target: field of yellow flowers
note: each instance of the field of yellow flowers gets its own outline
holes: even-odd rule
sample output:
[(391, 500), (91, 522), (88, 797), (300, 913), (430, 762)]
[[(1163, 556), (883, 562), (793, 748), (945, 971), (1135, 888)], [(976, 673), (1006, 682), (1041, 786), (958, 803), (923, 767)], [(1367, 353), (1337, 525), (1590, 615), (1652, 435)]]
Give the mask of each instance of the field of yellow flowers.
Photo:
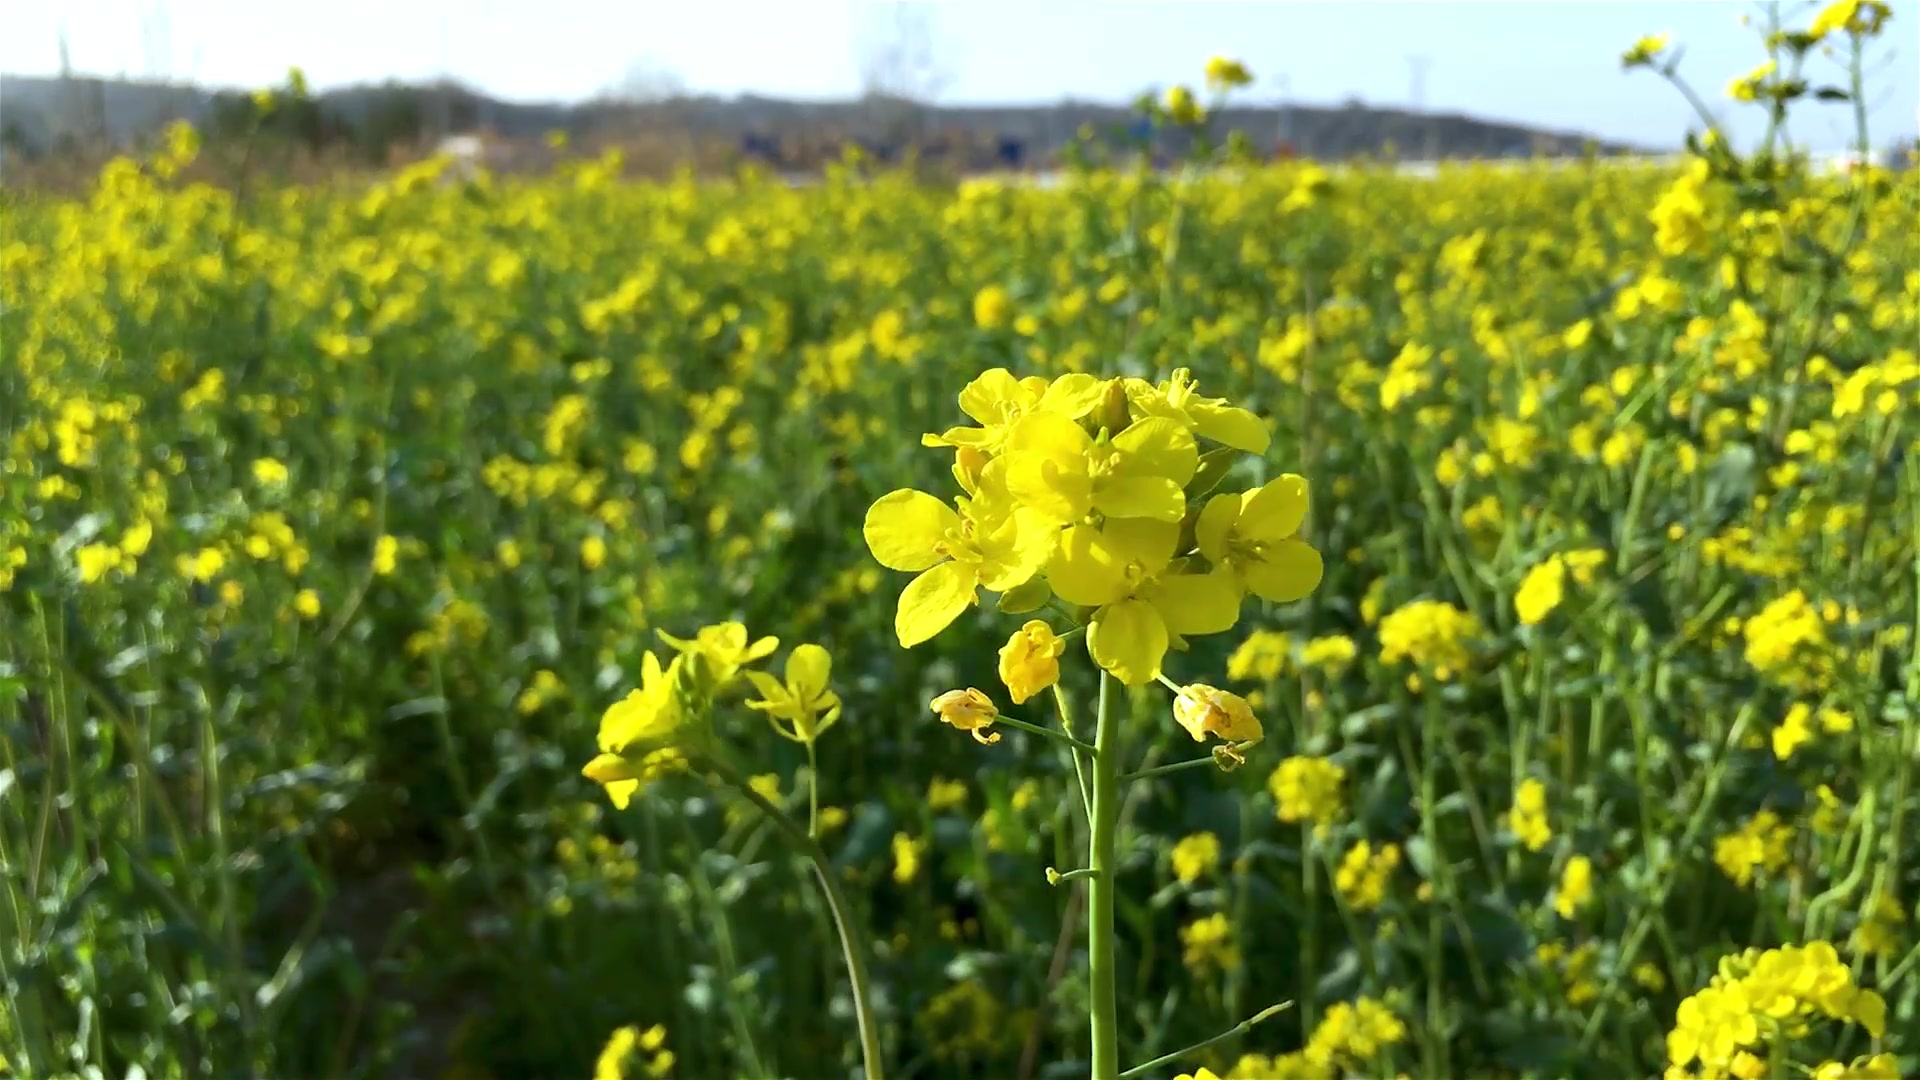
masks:
[(1920, 551), (1920, 182), (1872, 170), (1830, 180), (1707, 140), (1684, 169), (1447, 167), (1428, 181), (1363, 167), (1079, 168), (1059, 186), (926, 185), (849, 164), (804, 190), (756, 178), (627, 184), (614, 157), (578, 160), (550, 178), (449, 180), (432, 162), (371, 186), (217, 188), (178, 180), (196, 145), (183, 129), (153, 157), (114, 163), (85, 197), (0, 205), (0, 1075), (51, 1076), (982, 1077), (1137, 1077), (1888, 1077), (1920, 1075)]

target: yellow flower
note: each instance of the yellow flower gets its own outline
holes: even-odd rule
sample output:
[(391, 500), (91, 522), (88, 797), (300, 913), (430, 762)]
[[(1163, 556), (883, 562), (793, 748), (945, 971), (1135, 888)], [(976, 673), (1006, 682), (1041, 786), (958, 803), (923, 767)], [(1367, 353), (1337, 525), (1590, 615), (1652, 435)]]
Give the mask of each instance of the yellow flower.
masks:
[(123, 554), (119, 547), (107, 544), (91, 543), (78, 548), (75, 554), (78, 573), (82, 584), (92, 584), (103, 580), (109, 573), (123, 565)]
[(1783, 761), (1789, 760), (1798, 747), (1814, 739), (1811, 725), (1812, 709), (1804, 703), (1795, 703), (1789, 709), (1781, 724), (1774, 729), (1771, 736), (1772, 749), (1777, 759)]
[(942, 721), (972, 734), (976, 741), (984, 745), (996, 744), (1002, 736), (986, 731), (999, 716), (998, 708), (989, 697), (977, 689), (947, 691), (932, 700), (930, 707)]
[(1221, 846), (1217, 836), (1211, 832), (1201, 832), (1186, 836), (1176, 843), (1171, 853), (1171, 862), (1176, 877), (1181, 883), (1191, 884), (1214, 870), (1219, 861)]
[(1284, 631), (1258, 630), (1248, 636), (1228, 658), (1227, 673), (1230, 680), (1270, 682), (1279, 678), (1286, 672), (1290, 655), (1291, 639)]
[(1205, 118), (1205, 112), (1186, 85), (1176, 85), (1166, 91), (1164, 104), (1167, 115), (1173, 123), (1185, 126), (1197, 125)]
[(1067, 374), (1051, 381), (1035, 375), (1019, 380), (1006, 368), (993, 368), (983, 372), (962, 389), (957, 399), (962, 412), (981, 426), (976, 427), (956, 426), (938, 435), (923, 435), (922, 444), (928, 446), (968, 447), (991, 453), (999, 452), (1012, 425), (1031, 412), (1051, 412), (1077, 421), (1093, 410), (1106, 394), (1105, 384), (1091, 375), (1081, 373)]
[(897, 884), (903, 885), (910, 884), (918, 875), (922, 859), (927, 843), (925, 838), (917, 840), (902, 832), (897, 832), (892, 839), (893, 870), (892, 877)]
[(1208, 438), (1223, 445), (1258, 455), (1267, 452), (1271, 436), (1265, 422), (1249, 410), (1228, 404), (1225, 398), (1211, 398), (1201, 395), (1190, 368), (1177, 368), (1168, 379), (1157, 386), (1139, 378), (1125, 378), (1121, 384), (1127, 398), (1129, 414), (1136, 421), (1156, 417), (1174, 420), (1198, 438)]
[(1042, 620), (1030, 620), (1014, 633), (999, 651), (999, 675), (1008, 688), (1012, 702), (1018, 705), (1057, 682), (1060, 673), (1058, 659), (1065, 649), (1065, 643), (1054, 634), (1050, 626)]
[(605, 562), (608, 552), (608, 545), (602, 537), (596, 534), (587, 536), (581, 543), (580, 550), (582, 565), (589, 570), (598, 569)]
[(278, 487), (286, 484), (289, 477), (289, 471), (286, 465), (274, 458), (262, 458), (254, 460), (251, 466), (252, 475), (257, 483), (264, 487)]
[(1234, 939), (1232, 924), (1225, 914), (1217, 912), (1189, 923), (1181, 929), (1180, 934), (1183, 947), (1183, 962), (1190, 970), (1201, 971), (1210, 969), (1229, 970), (1237, 968), (1240, 962), (1240, 952)]
[(398, 540), (390, 535), (383, 535), (376, 540), (372, 564), (373, 573), (382, 576), (391, 575), (396, 569), (399, 550)]
[(180, 555), (176, 561), (176, 569), (181, 576), (196, 582), (209, 582), (226, 566), (226, 555), (217, 547), (207, 547), (191, 555)]
[[(665, 1048), (666, 1033), (663, 1025), (656, 1025), (644, 1032), (632, 1025), (615, 1030), (596, 1060), (594, 1080), (633, 1080), (637, 1077), (660, 1078), (669, 1075), (675, 1063), (675, 1055)], [(629, 1071), (633, 1064), (638, 1064), (642, 1072)]]
[(933, 496), (905, 488), (882, 497), (869, 508), (862, 531), (873, 557), (887, 568), (918, 574), (899, 595), (894, 627), (901, 646), (910, 648), (935, 636), (976, 601), (979, 587), (1002, 593), (1026, 582), (1046, 563), (1054, 541), (1054, 534), (1029, 522), (1023, 529), (1023, 517), (1015, 511), (996, 519), (991, 505), (961, 498), (958, 512)]
[(319, 595), (315, 590), (309, 588), (300, 590), (295, 596), (293, 602), (293, 607), (297, 614), (306, 619), (316, 618), (321, 614), (322, 604)]
[(1592, 898), (1592, 865), (1590, 859), (1583, 855), (1576, 855), (1569, 859), (1563, 870), (1554, 898), (1554, 908), (1561, 918), (1571, 920)]
[(1746, 74), (1733, 79), (1727, 87), (1727, 95), (1738, 102), (1753, 102), (1763, 88), (1764, 81), (1775, 72), (1777, 66), (1774, 60), (1768, 60)]
[(1263, 728), (1248, 702), (1238, 695), (1203, 684), (1194, 684), (1184, 687), (1174, 701), (1175, 718), (1192, 736), (1196, 742), (1204, 742), (1207, 735), (1213, 734), (1230, 743), (1256, 742), (1263, 737)]
[(1344, 635), (1327, 635), (1310, 640), (1302, 649), (1301, 662), (1303, 667), (1317, 669), (1328, 674), (1337, 675), (1357, 658), (1358, 648), (1353, 639)]
[(1667, 48), (1671, 40), (1671, 36), (1668, 32), (1640, 37), (1635, 43), (1622, 57), (1623, 66), (1632, 67), (1650, 64), (1652, 60)]
[(1342, 767), (1322, 757), (1292, 756), (1281, 762), (1269, 779), (1268, 787), (1275, 800), (1279, 820), (1290, 823), (1309, 822), (1324, 827), (1336, 820), (1344, 807), (1341, 791), (1345, 773)]
[(975, 296), (973, 302), (974, 320), (979, 327), (991, 330), (1004, 327), (1011, 320), (1012, 298), (1004, 287), (996, 284), (983, 287)]
[(651, 650), (643, 658), (642, 685), (604, 711), (598, 734), (599, 754), (582, 769), (584, 776), (604, 786), (614, 806), (624, 809), (643, 783), (677, 764), (680, 759), (672, 747), (665, 745), (682, 722), (683, 710), (676, 686), (684, 656), (678, 654), (664, 670)]
[(1198, 548), (1217, 570), (1223, 570), (1256, 595), (1275, 603), (1287, 603), (1306, 597), (1320, 582), (1324, 568), (1319, 552), (1297, 536), (1309, 506), (1307, 480), (1288, 473), (1250, 492), (1214, 496), (1206, 505), (1194, 526)]
[(1522, 625), (1531, 626), (1537, 625), (1563, 601), (1567, 565), (1557, 554), (1529, 569), (1515, 596), (1515, 611)]
[(1443, 681), (1470, 665), (1472, 658), (1471, 645), (1483, 633), (1480, 624), (1472, 614), (1441, 601), (1423, 600), (1410, 603), (1386, 615), (1380, 624), (1381, 661), (1391, 663), (1405, 659), (1431, 671), (1434, 677)]
[(1818, 42), (1839, 29), (1852, 34), (1861, 35), (1875, 35), (1892, 12), (1889, 5), (1879, 0), (1835, 0), (1818, 14), (1808, 30), (1808, 35)]
[(681, 654), (697, 657), (717, 688), (731, 683), (742, 667), (770, 655), (778, 647), (779, 638), (768, 636), (752, 641), (745, 625), (736, 620), (702, 627), (691, 641), (676, 638), (660, 630), (655, 631), (661, 641)]
[(1375, 909), (1383, 902), (1393, 872), (1400, 863), (1401, 853), (1397, 845), (1387, 844), (1375, 849), (1369, 841), (1361, 840), (1348, 849), (1335, 873), (1335, 887), (1347, 904), (1356, 911), (1365, 912)]
[(1048, 579), (1055, 594), (1068, 603), (1095, 608), (1087, 630), (1088, 651), (1097, 664), (1131, 687), (1145, 686), (1159, 674), (1164, 656), (1177, 638), (1229, 630), (1239, 616), (1241, 594), (1229, 575), (1218, 572), (1200, 574), (1169, 572), (1180, 533), (1180, 525), (1139, 518), (1109, 519), (1103, 527), (1077, 525), (1064, 531), (1059, 552), (1048, 566)]
[(148, 520), (141, 519), (124, 531), (119, 547), (125, 555), (137, 558), (145, 553), (150, 545), (154, 532), (152, 524)]
[(1217, 92), (1250, 84), (1252, 80), (1252, 76), (1246, 67), (1238, 61), (1216, 55), (1208, 60), (1205, 69), (1205, 79), (1209, 88)]
[(1522, 781), (1515, 794), (1514, 803), (1509, 815), (1509, 824), (1513, 832), (1530, 851), (1541, 851), (1551, 839), (1552, 831), (1548, 822), (1545, 784), (1536, 779), (1529, 778)]
[(930, 810), (937, 813), (942, 811), (964, 807), (967, 800), (967, 788), (965, 782), (937, 777), (929, 783), (926, 795), (926, 801)]
[(1108, 518), (1148, 518), (1176, 524), (1186, 511), (1182, 489), (1198, 468), (1198, 453), (1192, 434), (1175, 419), (1152, 417), (1133, 423), (1113, 437), (1096, 440), (1077, 422), (1059, 413), (1041, 411), (1027, 414), (1008, 431), (1006, 442), (1006, 488), (1013, 498), (1046, 521), (1060, 525), (1078, 524), (1095, 510)]
[(795, 742), (810, 743), (838, 720), (842, 704), (837, 694), (828, 688), (832, 658), (824, 648), (815, 644), (801, 644), (793, 650), (786, 663), (784, 683), (763, 672), (747, 670), (746, 675), (761, 694), (761, 700), (747, 700), (747, 706), (767, 713), (776, 733)]

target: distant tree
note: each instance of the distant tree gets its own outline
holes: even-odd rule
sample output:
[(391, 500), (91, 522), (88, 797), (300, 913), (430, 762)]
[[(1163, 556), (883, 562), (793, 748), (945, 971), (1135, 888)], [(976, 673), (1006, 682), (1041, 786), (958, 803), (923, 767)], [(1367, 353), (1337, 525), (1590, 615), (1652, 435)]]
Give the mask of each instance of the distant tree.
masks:
[(864, 17), (856, 30), (856, 53), (859, 58), (862, 94), (870, 119), (883, 143), (898, 146), (918, 140), (924, 133), (925, 111), (951, 83), (954, 74), (939, 52), (931, 5), (894, 2), (865, 5)]

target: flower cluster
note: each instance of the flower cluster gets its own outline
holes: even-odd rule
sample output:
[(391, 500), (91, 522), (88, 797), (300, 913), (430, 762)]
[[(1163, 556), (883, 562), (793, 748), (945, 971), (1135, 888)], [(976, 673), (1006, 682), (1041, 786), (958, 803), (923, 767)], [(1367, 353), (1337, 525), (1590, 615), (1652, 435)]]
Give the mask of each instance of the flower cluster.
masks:
[[(1876, 1040), (1885, 1034), (1886, 1004), (1878, 993), (1855, 985), (1853, 974), (1830, 943), (1818, 940), (1805, 946), (1788, 946), (1762, 951), (1750, 949), (1737, 956), (1724, 958), (1709, 985), (1682, 1001), (1667, 1040), (1669, 1080), (1710, 1076), (1764, 1077), (1774, 1075), (1768, 1062), (1770, 1047), (1803, 1036), (1811, 1020), (1820, 1017), (1859, 1024)], [(1829, 1064), (1829, 1075), (1848, 1075), (1845, 1065), (1836, 1074)]]
[[(925, 444), (955, 449), (952, 473), (963, 494), (952, 503), (906, 488), (881, 497), (867, 512), (863, 531), (868, 547), (883, 566), (917, 575), (900, 594), (893, 626), (905, 648), (927, 641), (977, 602), (982, 589), (1002, 594), (1002, 610), (1033, 611), (1056, 597), (1086, 626), (1087, 649), (1095, 662), (1130, 687), (1144, 686), (1160, 676), (1165, 655), (1193, 636), (1223, 632), (1236, 624), (1247, 592), (1276, 603), (1297, 600), (1312, 591), (1322, 576), (1322, 557), (1300, 534), (1308, 511), (1307, 481), (1288, 473), (1246, 493), (1208, 495), (1228, 471), (1224, 452), (1265, 453), (1270, 438), (1264, 423), (1250, 411), (1201, 394), (1184, 368), (1157, 385), (1137, 378), (1100, 379), (1084, 374), (1019, 379), (997, 367), (977, 377), (959, 394), (959, 406), (976, 424), (924, 437)], [(1030, 623), (1002, 657), (1010, 687), (1022, 698), (1052, 673), (1053, 640)]]

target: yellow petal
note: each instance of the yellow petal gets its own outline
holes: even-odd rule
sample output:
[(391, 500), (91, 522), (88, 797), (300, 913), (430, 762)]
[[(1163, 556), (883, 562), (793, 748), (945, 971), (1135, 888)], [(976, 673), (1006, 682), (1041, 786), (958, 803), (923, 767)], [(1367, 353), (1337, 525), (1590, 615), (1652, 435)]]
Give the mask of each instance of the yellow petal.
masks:
[(1032, 451), (1009, 454), (1006, 458), (1005, 484), (1010, 497), (1056, 524), (1069, 524), (1085, 518), (1093, 505), (1093, 483), (1085, 468), (1084, 458), (1051, 456)]
[(1134, 423), (1113, 438), (1113, 446), (1125, 455), (1127, 472), (1138, 475), (1142, 472), (1167, 477), (1182, 487), (1191, 479), (1198, 466), (1198, 451), (1191, 432), (1179, 422), (1165, 417), (1151, 417)]
[(1022, 507), (989, 534), (981, 546), (983, 558), (977, 572), (984, 587), (997, 592), (1004, 592), (1028, 581), (1053, 557), (1061, 532), (1058, 525)]
[(974, 601), (976, 581), (971, 570), (952, 561), (924, 571), (905, 588), (899, 598), (895, 624), (896, 634), (902, 646), (910, 648), (937, 635)]
[(1217, 565), (1225, 560), (1228, 539), (1240, 515), (1243, 499), (1240, 493), (1214, 495), (1207, 503), (1196, 522), (1195, 536), (1200, 552)]
[(1152, 605), (1138, 600), (1127, 600), (1102, 608), (1090, 623), (1087, 636), (1089, 652), (1097, 663), (1131, 688), (1149, 684), (1159, 672), (1169, 644), (1168, 631), (1160, 615)]
[(745, 652), (741, 658), (742, 663), (752, 662), (769, 655), (777, 649), (780, 640), (776, 637), (768, 636), (755, 641)]
[(1299, 600), (1313, 591), (1321, 581), (1323, 573), (1322, 557), (1314, 548), (1300, 540), (1285, 540), (1275, 544), (1268, 549), (1263, 560), (1252, 562), (1242, 567), (1242, 574), (1249, 590), (1270, 602), (1285, 603)]
[(637, 779), (612, 781), (603, 786), (613, 805), (618, 809), (625, 810), (629, 805), (632, 798), (638, 791), (641, 785), (641, 780)]
[(1285, 474), (1271, 481), (1253, 493), (1243, 506), (1237, 531), (1248, 540), (1281, 540), (1294, 536), (1304, 520), (1309, 507), (1308, 484), (1304, 477), (1293, 474)]
[(959, 405), (967, 415), (983, 425), (994, 425), (1002, 422), (1004, 418), (1002, 406), (1008, 404), (1024, 404), (1029, 398), (1028, 392), (1010, 372), (1003, 368), (994, 368), (983, 372), (963, 388), (959, 395)]
[(824, 694), (830, 678), (831, 658), (826, 649), (816, 644), (802, 644), (794, 649), (787, 662), (785, 671), (787, 686), (802, 703), (812, 702)]
[(1143, 593), (1142, 598), (1154, 606), (1174, 635), (1189, 636), (1219, 633), (1229, 629), (1238, 621), (1242, 597), (1241, 590), (1231, 574), (1223, 570), (1204, 574), (1183, 574), (1164, 577)]
[(1062, 534), (1059, 549), (1047, 568), (1048, 579), (1054, 593), (1069, 603), (1087, 606), (1099, 606), (1115, 602), (1125, 597), (1129, 584), (1126, 574), (1126, 559), (1108, 541), (1101, 529), (1081, 525), (1069, 528)]
[(1009, 428), (1005, 446), (1008, 454), (1037, 453), (1058, 458), (1083, 458), (1093, 441), (1077, 422), (1062, 414), (1049, 412), (1033, 412), (1024, 416)]
[(636, 779), (641, 774), (634, 763), (618, 754), (603, 753), (596, 756), (583, 767), (581, 774), (587, 778), (603, 785), (618, 781)]
[(1270, 444), (1270, 433), (1265, 423), (1252, 412), (1238, 407), (1188, 402), (1187, 411), (1194, 420), (1198, 434), (1228, 446), (1256, 454), (1264, 454)]
[(1175, 553), (1180, 531), (1179, 524), (1141, 518), (1137, 519), (1117, 519), (1106, 522), (1102, 529), (1106, 542), (1123, 565), (1134, 564), (1137, 577), (1144, 578), (1157, 574), (1171, 562)]
[(764, 672), (749, 670), (743, 673), (753, 684), (760, 695), (764, 706), (770, 708), (776, 707), (785, 696), (786, 686), (779, 680)]
[(961, 523), (959, 516), (952, 508), (932, 495), (909, 489), (901, 489), (883, 496), (868, 509), (863, 529), (864, 537), (876, 560), (894, 570), (917, 572), (933, 566), (946, 557), (940, 546), (949, 532), (958, 532)]
[(1110, 518), (1148, 518), (1160, 521), (1177, 522), (1185, 515), (1185, 501), (1181, 486), (1170, 478), (1158, 476), (1115, 476), (1108, 479), (1094, 490), (1092, 502), (1094, 507)]
[(1057, 413), (1077, 420), (1092, 412), (1106, 394), (1106, 385), (1094, 376), (1086, 373), (1069, 373), (1053, 381), (1042, 395), (1037, 407), (1042, 410)]

